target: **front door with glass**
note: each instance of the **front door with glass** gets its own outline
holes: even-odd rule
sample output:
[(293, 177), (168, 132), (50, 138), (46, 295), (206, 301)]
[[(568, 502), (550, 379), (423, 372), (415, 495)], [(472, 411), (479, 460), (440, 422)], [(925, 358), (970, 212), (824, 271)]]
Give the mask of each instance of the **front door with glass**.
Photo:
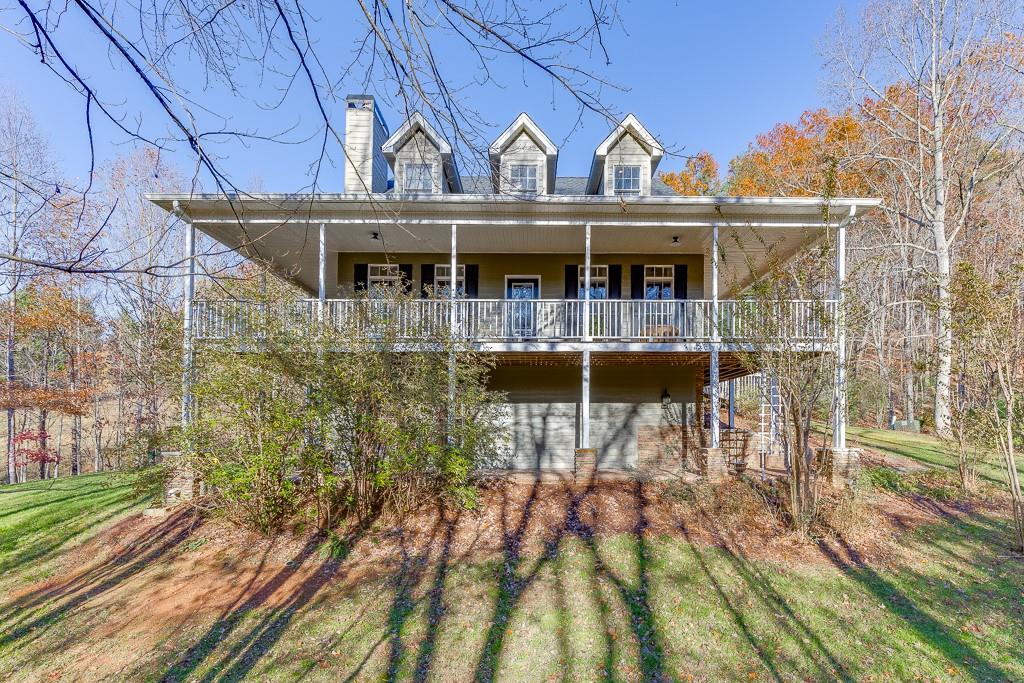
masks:
[(673, 292), (673, 266), (667, 265), (646, 265), (645, 270), (644, 290), (645, 308), (644, 322), (645, 326), (645, 336), (652, 337), (666, 337), (678, 335), (678, 329), (675, 323), (675, 304), (670, 302), (674, 299)]
[(535, 337), (537, 333), (536, 328), (536, 301), (540, 296), (540, 277), (509, 277), (506, 281), (506, 297), (508, 301), (506, 307), (506, 326), (508, 336), (517, 337)]

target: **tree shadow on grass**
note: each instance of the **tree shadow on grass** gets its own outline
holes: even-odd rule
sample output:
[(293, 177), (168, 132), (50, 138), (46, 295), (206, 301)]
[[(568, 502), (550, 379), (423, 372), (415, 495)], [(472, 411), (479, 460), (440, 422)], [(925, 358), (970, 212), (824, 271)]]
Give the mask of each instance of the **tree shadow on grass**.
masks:
[[(523, 561), (521, 547), (542, 487), (539, 472), (520, 514), (519, 522), (511, 529), (507, 526), (510, 516), (508, 496), (503, 497), (501, 515), (502, 527), (502, 560), (498, 569), (497, 588), (492, 619), (487, 629), (483, 649), (477, 663), (474, 679), (478, 681), (491, 681), (495, 679), (497, 666), (508, 632), (509, 621), (526, 588), (530, 585), (549, 558), (545, 556), (537, 560), (533, 568), (524, 575), (519, 575)], [(556, 535), (555, 543), (557, 548), (557, 540), (561, 535)]]
[(748, 623), (743, 611), (734, 605), (724, 585), (718, 580), (717, 575), (709, 566), (704, 555), (705, 551), (691, 535), (689, 528), (685, 523), (681, 523), (680, 528), (690, 547), (691, 551), (707, 581), (708, 585), (712, 587), (720, 602), (725, 608), (744, 639), (770, 673), (772, 679), (781, 683), (782, 679), (773, 652), (763, 645)]
[[(738, 546), (732, 533), (728, 530), (718, 528), (716, 532), (722, 554), (767, 612), (775, 615), (775, 623), (785, 632), (817, 669), (816, 680), (835, 680), (852, 683), (855, 679), (822, 639), (795, 610), (784, 596), (774, 588), (770, 579), (755, 565), (733, 549)], [(714, 521), (708, 520), (713, 529)], [(740, 617), (738, 613), (734, 611), (734, 617)]]
[(839, 538), (839, 551), (827, 544), (819, 543), (821, 550), (838, 569), (861, 585), (892, 613), (897, 616), (924, 642), (939, 652), (958, 667), (962, 667), (972, 680), (981, 682), (1013, 680), (1013, 676), (999, 667), (989, 662), (975, 649), (961, 640), (945, 625), (921, 609), (894, 584), (865, 563), (857, 551)]
[(414, 680), (418, 683), (425, 682), (431, 673), (440, 626), (445, 614), (444, 595), (444, 588), (451, 560), (451, 546), (454, 532), (459, 520), (459, 515), (455, 514), (453, 518), (445, 519), (440, 551), (430, 591), (427, 615), (427, 630), (418, 652), (414, 670)]
[(63, 582), (28, 594), (13, 602), (0, 618), (5, 628), (0, 635), (0, 646), (15, 644), (21, 646), (42, 636), (55, 622), (87, 602), (117, 588), (120, 584), (139, 573), (184, 541), (190, 534), (195, 518), (191, 511), (181, 510), (151, 530), (148, 540), (140, 548), (138, 544), (120, 550), (109, 559)]
[[(629, 614), (630, 626), (638, 645), (640, 669), (643, 681), (658, 681), (667, 680), (664, 668), (664, 654), (661, 635), (657, 627), (650, 601), (650, 554), (645, 536), (649, 523), (646, 514), (647, 499), (641, 482), (637, 481), (634, 485), (637, 521), (631, 533), (631, 539), (635, 549), (636, 582), (634, 587), (628, 580), (622, 578), (605, 563), (595, 540), (593, 531), (577, 519), (575, 524), (569, 526), (586, 544), (592, 559), (596, 578), (608, 581), (614, 588)], [(604, 674), (610, 678), (614, 658), (609, 641)], [(607, 615), (608, 611), (606, 606), (600, 610)], [(607, 621), (604, 625), (607, 634)]]
[[(243, 623), (248, 613), (262, 607), (299, 570), (314, 560), (323, 544), (323, 537), (315, 536), (308, 540), (287, 565), (257, 587), (254, 582), (261, 573), (258, 568), (250, 582), (238, 595), (244, 595), (255, 589), (248, 598), (227, 607), (199, 640), (170, 665), (161, 681), (236, 681), (244, 679), (288, 629), (298, 611), (307, 605), (327, 582), (334, 578), (344, 559), (325, 558), (317, 562), (310, 575), (276, 606), (263, 615), (246, 633), (240, 636), (202, 677), (195, 676), (196, 672), (206, 664), (220, 643), (228, 639)], [(358, 541), (358, 536), (352, 536), (346, 546), (350, 548)]]
[[(630, 626), (639, 650), (639, 666), (643, 681), (666, 681), (663, 665), (663, 649), (650, 602), (649, 555), (645, 539), (648, 522), (645, 511), (646, 501), (642, 483), (637, 481), (633, 492), (637, 517), (637, 522), (630, 534), (636, 550), (635, 564), (637, 572), (635, 585), (620, 576), (604, 562), (596, 541), (594, 529), (580, 518), (581, 505), (597, 488), (593, 478), (582, 490), (569, 486), (565, 490), (569, 497), (563, 521), (546, 540), (544, 552), (530, 569), (523, 572), (522, 544), (541, 488), (539, 478), (535, 482), (516, 527), (503, 531), (503, 555), (497, 578), (498, 589), (492, 618), (474, 676), (476, 681), (492, 681), (496, 679), (502, 651), (508, 636), (510, 624), (523, 595), (545, 566), (558, 558), (562, 542), (568, 538), (577, 538), (583, 542), (593, 567), (592, 584), (602, 624), (606, 650), (603, 672), (605, 679), (613, 678), (614, 654), (609, 634), (611, 609), (603, 594), (601, 582), (607, 582), (613, 587), (629, 616)], [(508, 520), (507, 503), (503, 503), (502, 521)], [(567, 643), (562, 642), (562, 651), (568, 653)]]
[[(71, 494), (57, 498), (49, 497), (27, 505), (19, 505), (4, 512), (0, 512), (0, 519), (34, 510), (38, 510), (55, 505), (66, 505), (72, 501), (84, 498), (97, 496), (98, 491), (85, 489), (83, 492), (82, 487), (64, 488), (55, 486), (51, 488), (45, 488), (35, 489), (30, 492), (45, 495), (55, 492), (66, 492)], [(16, 493), (25, 497), (27, 502), (28, 497), (24, 491), (13, 492), (9, 491), (5, 492), (0, 491), (7, 494)]]
[[(94, 499), (94, 504), (101, 512), (90, 509), (75, 509), (67, 512), (57, 511), (35, 516), (21, 523), (10, 526), (0, 533), (0, 545), (7, 555), (0, 563), (0, 574), (5, 574), (34, 563), (48, 559), (70, 541), (92, 529), (123, 514), (140, 505), (142, 499), (135, 497), (128, 490), (112, 489)], [(27, 547), (19, 550), (16, 545), (27, 540)], [(117, 507), (109, 507), (122, 501)]]

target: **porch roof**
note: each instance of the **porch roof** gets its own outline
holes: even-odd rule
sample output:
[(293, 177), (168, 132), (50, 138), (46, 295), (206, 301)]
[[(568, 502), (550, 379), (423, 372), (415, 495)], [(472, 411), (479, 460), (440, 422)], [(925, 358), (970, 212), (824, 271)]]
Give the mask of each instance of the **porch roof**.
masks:
[[(528, 198), (488, 194), (449, 194), (413, 197), (390, 194), (243, 194), (148, 194), (146, 198), (168, 211), (175, 211), (207, 235), (247, 257), (268, 261), (279, 273), (311, 292), (316, 290), (319, 258), (317, 231), (325, 223), (328, 252), (416, 253), (449, 253), (451, 224), (457, 224), (459, 253), (584, 253), (583, 225), (592, 224), (592, 253), (646, 254), (709, 253), (712, 225), (719, 225), (723, 297), (749, 282), (764, 266), (770, 250), (786, 258), (823, 237), (828, 229), (849, 218), (855, 206), (860, 212), (878, 206), (881, 200), (870, 198), (717, 197), (687, 196), (611, 197), (590, 195), (545, 195)], [(705, 282), (710, 280), (710, 259), (705, 259)], [(827, 204), (829, 221), (822, 216)]]

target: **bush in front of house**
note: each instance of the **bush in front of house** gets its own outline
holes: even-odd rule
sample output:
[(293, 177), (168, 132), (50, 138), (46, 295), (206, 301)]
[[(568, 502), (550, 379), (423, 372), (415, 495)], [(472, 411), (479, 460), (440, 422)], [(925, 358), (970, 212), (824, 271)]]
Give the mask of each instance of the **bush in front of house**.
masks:
[[(193, 379), (194, 417), (182, 440), (187, 462), (207, 488), (205, 500), (242, 525), (270, 534), (292, 520), (308, 519), (321, 528), (329, 528), (349, 517), (364, 525), (380, 514), (400, 515), (429, 499), (465, 506), (475, 503), (472, 471), (496, 464), (502, 434), (500, 397), (486, 388), (489, 360), (451, 337), (448, 322), (432, 318), (437, 312), (402, 292), (389, 292), (361, 300), (354, 310), (319, 323), (278, 314), (245, 329), (244, 338), (229, 340), (198, 353)], [(278, 311), (304, 305), (297, 302), (274, 305)]]

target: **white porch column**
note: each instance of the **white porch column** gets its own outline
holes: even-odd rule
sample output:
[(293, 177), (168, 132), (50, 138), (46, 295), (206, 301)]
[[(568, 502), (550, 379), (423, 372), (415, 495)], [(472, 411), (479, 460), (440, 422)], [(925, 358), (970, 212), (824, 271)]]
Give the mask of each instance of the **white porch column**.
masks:
[[(590, 449), (590, 433), (591, 413), (590, 396), (591, 374), (591, 351), (587, 348), (583, 351), (582, 358), (581, 417), (581, 436), (580, 443), (582, 449)], [(589, 342), (591, 337), (591, 226), (588, 222), (585, 226), (584, 290), (583, 315), (583, 325), (582, 338), (584, 342)]]
[(591, 327), (590, 323), (591, 317), (591, 227), (589, 223), (585, 225), (585, 248), (584, 271), (584, 302), (582, 319), (583, 321), (583, 328), (582, 337), (583, 341), (591, 341)]
[(317, 309), (318, 323), (323, 325), (325, 317), (326, 285), (326, 225), (322, 222), (319, 226), (319, 250), (318, 273), (318, 298)]
[(709, 384), (709, 401), (711, 409), (710, 432), (710, 447), (714, 449), (720, 448), (720, 428), (718, 416), (718, 409), (720, 405), (719, 370), (719, 348), (720, 344), (719, 325), (718, 278), (719, 265), (718, 232), (718, 225), (714, 224), (712, 228), (711, 262), (711, 338)]
[(836, 346), (835, 399), (835, 410), (833, 434), (833, 448), (837, 450), (846, 450), (847, 410), (846, 359), (846, 320), (844, 294), (846, 275), (846, 224), (856, 216), (856, 206), (852, 205), (847, 218), (840, 222), (837, 228), (835, 297), (836, 301), (836, 319), (835, 342)]
[(182, 428), (186, 428), (191, 424), (193, 409), (193, 398), (192, 391), (194, 358), (193, 335), (193, 303), (195, 292), (195, 229), (191, 222), (187, 222), (185, 227), (184, 254), (186, 269), (184, 288), (183, 317), (183, 358), (182, 391), (181, 422)]

